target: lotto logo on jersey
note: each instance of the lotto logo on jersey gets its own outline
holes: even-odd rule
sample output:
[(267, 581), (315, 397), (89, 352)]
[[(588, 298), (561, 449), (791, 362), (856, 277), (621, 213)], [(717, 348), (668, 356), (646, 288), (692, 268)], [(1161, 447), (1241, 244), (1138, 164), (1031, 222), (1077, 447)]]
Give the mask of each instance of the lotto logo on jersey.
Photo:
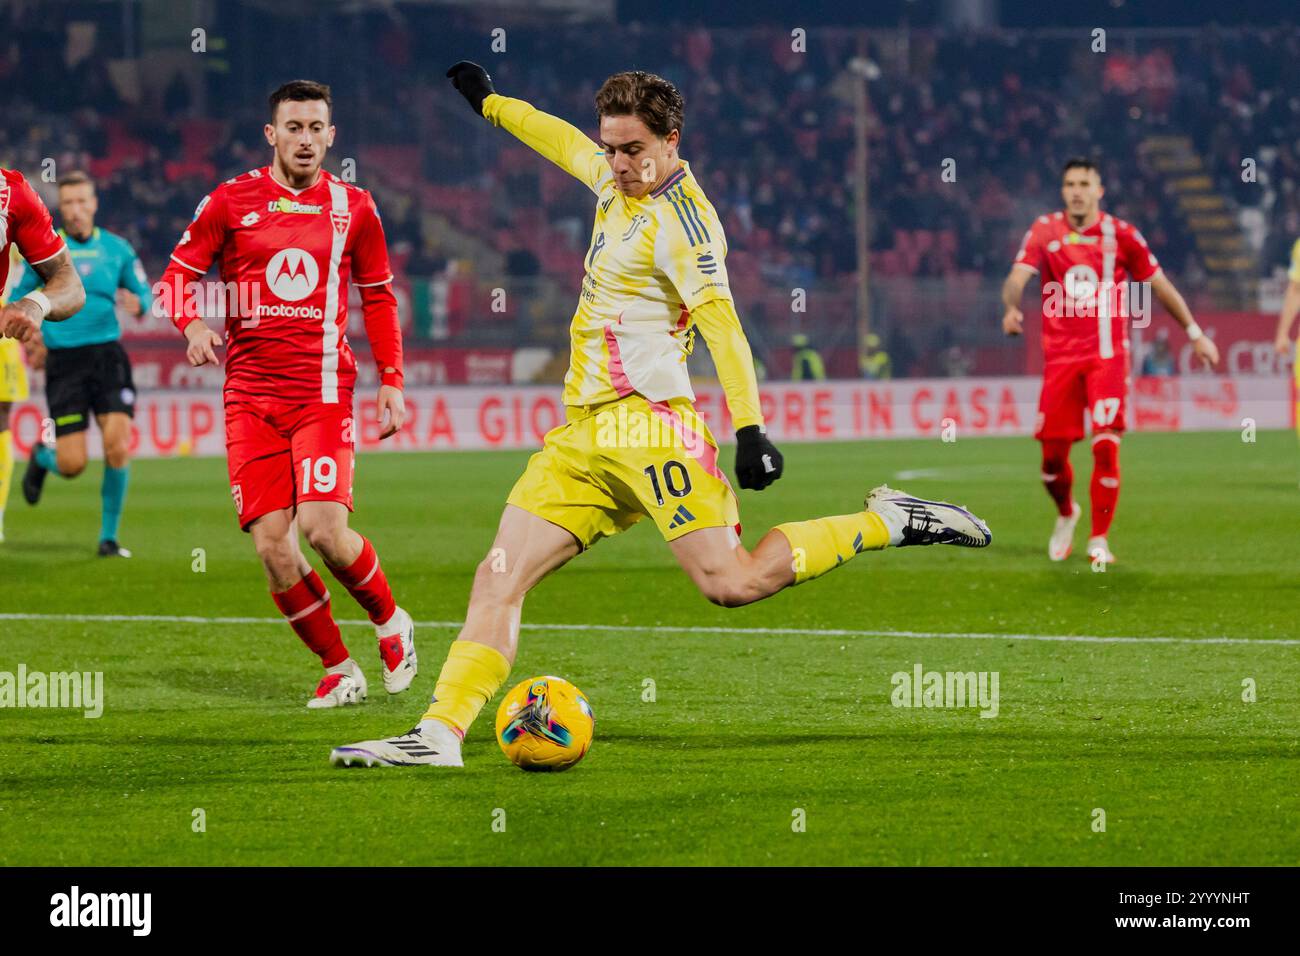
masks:
[(313, 256), (301, 249), (289, 248), (276, 253), (269, 261), (265, 271), (265, 281), (267, 286), (276, 297), (286, 302), (295, 302), (306, 298), (314, 292), (317, 286), (319, 277), (319, 269)]

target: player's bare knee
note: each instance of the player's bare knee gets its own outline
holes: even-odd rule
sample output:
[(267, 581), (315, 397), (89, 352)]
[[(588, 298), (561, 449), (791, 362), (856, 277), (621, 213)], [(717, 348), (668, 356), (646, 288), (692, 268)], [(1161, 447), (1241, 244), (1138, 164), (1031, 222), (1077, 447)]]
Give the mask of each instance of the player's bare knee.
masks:
[(703, 596), (716, 606), (731, 608), (743, 606), (756, 600), (756, 594), (746, 581), (733, 574), (709, 574), (699, 578), (696, 582)]
[(255, 537), (255, 547), (258, 555), (264, 566), (273, 579), (293, 579), (299, 567), (299, 559), (297, 547), (291, 536), (274, 536), (269, 534)]
[(117, 469), (125, 468), (129, 463), (129, 446), (124, 443), (106, 449), (105, 454), (105, 460), (108, 466)]
[(309, 517), (299, 513), (299, 528), (312, 549), (327, 559), (341, 549), (341, 541), (347, 529), (346, 523), (316, 516)]
[(332, 551), (332, 544), (335, 536), (333, 529), (323, 525), (304, 524), (301, 529), (309, 546), (318, 553), (322, 553)]
[(63, 456), (56, 456), (56, 460), (58, 469), (60, 475), (66, 478), (72, 478), (78, 476), (85, 470), (87, 462), (85, 457)]

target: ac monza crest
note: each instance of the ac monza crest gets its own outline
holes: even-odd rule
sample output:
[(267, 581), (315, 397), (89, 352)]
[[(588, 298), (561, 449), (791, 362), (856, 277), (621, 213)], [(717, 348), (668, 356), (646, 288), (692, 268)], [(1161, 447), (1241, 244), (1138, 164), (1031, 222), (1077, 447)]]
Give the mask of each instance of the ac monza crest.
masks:
[(231, 487), (231, 493), (238, 514), (242, 514), (244, 509), (243, 504), (242, 485), (237, 483)]
[(7, 181), (0, 179), (0, 218), (7, 216), (11, 190)]
[(340, 235), (345, 235), (348, 229), (350, 222), (350, 212), (346, 210), (342, 211), (331, 211), (330, 216), (335, 232)]

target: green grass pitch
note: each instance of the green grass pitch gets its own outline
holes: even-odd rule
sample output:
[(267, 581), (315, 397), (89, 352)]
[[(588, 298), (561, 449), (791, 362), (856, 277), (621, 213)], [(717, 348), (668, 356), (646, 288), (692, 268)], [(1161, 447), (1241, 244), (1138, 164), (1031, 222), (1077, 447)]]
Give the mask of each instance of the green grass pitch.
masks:
[[(369, 703), (335, 712), (305, 710), (319, 667), (276, 616), (248, 538), (236, 531), (222, 460), (145, 461), (134, 464), (122, 539), (137, 557), (108, 563), (92, 557), (99, 512), (97, 463), (73, 484), (51, 478), (38, 509), (10, 500), (0, 580), (0, 671), (103, 671), (107, 694), (102, 718), (54, 709), (0, 709), (0, 863), (9, 865), (768, 864), (1295, 865), (1300, 858), (1300, 648), (1295, 628), (1298, 476), (1295, 436), (1271, 431), (1246, 444), (1237, 433), (1128, 436), (1122, 449), (1123, 490), (1111, 543), (1122, 563), (1096, 574), (1081, 555), (1055, 566), (1044, 555), (1053, 514), (1038, 481), (1037, 446), (1026, 438), (786, 446), (786, 478), (764, 493), (741, 492), (747, 544), (776, 522), (854, 510), (877, 482), (966, 503), (990, 522), (995, 541), (987, 551), (923, 548), (864, 555), (824, 578), (743, 610), (715, 609), (696, 594), (648, 521), (599, 546), (541, 584), (525, 607), (525, 624), (600, 626), (525, 629), (511, 683), (542, 672), (563, 675), (587, 692), (597, 715), (596, 742), (585, 761), (568, 774), (527, 775), (507, 764), (492, 737), (493, 700), (467, 741), (465, 770), (333, 770), (326, 760), (331, 745), (407, 730), (423, 710), (454, 627), (418, 629), (422, 670), (411, 692), (390, 699), (383, 693), (371, 631), (350, 625), (344, 634), (372, 681)], [(474, 565), (487, 551), (501, 506), (526, 453), (362, 456), (354, 526), (375, 540), (398, 599), (420, 622), (461, 620)], [(920, 662), (926, 670), (999, 672), (1000, 714), (987, 720), (975, 710), (891, 707), (891, 676)], [(1182, 638), (1172, 642), (1073, 642), (1030, 639), (1031, 634)], [(195, 621), (67, 620), (70, 614), (194, 616)], [(1086, 506), (1090, 458), (1075, 446), (1076, 492)], [(363, 617), (340, 586), (332, 586), (336, 618)], [(211, 617), (252, 617), (264, 622), (208, 623)], [(206, 572), (193, 571), (195, 548), (205, 549)], [(1185, 639), (1227, 637), (1246, 643), (1191, 643)], [(1242, 700), (1248, 678), (1258, 699)]]

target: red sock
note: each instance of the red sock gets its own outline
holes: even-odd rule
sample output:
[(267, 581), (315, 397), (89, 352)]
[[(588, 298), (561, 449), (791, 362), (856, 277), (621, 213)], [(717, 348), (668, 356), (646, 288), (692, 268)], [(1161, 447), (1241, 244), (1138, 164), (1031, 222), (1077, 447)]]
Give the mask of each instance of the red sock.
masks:
[(288, 590), (270, 595), (297, 635), (321, 660), (324, 667), (329, 668), (346, 660), (349, 655), (341, 637), (338, 626), (332, 619), (328, 594), (318, 574), (314, 570)]
[(1094, 465), (1091, 483), (1091, 509), (1092, 537), (1105, 536), (1108, 532), (1116, 508), (1120, 485), (1120, 475), (1118, 462), (1119, 436), (1112, 432), (1103, 432), (1094, 436), (1092, 442)]
[(327, 588), (323, 580), (315, 569), (313, 568), (301, 579), (306, 582), (312, 594), (319, 598), (327, 599), (328, 601), (329, 596)]
[(1072, 468), (1069, 459), (1070, 441), (1062, 439), (1042, 439), (1042, 479), (1049, 494), (1055, 503), (1061, 516), (1068, 517), (1072, 514), (1072, 504), (1071, 495), (1073, 476)]
[(360, 555), (349, 567), (341, 569), (330, 566), (331, 572), (340, 583), (344, 585), (352, 596), (367, 613), (372, 623), (378, 625), (386, 622), (392, 617), (396, 607), (389, 585), (380, 565), (376, 552), (368, 539), (362, 537), (363, 547)]

